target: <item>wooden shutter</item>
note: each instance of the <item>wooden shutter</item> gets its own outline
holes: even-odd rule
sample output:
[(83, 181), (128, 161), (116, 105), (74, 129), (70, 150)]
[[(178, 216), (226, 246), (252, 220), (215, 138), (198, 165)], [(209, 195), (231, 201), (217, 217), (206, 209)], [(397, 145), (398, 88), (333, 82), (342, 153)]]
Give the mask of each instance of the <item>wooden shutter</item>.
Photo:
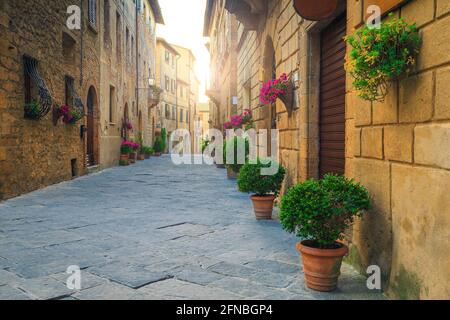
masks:
[(345, 174), (345, 105), (346, 83), (344, 64), (346, 49), (346, 45), (343, 39), (346, 33), (346, 15), (338, 18), (322, 31), (321, 36), (321, 70), (320, 93), (320, 144), (319, 169), (321, 178), (328, 173)]

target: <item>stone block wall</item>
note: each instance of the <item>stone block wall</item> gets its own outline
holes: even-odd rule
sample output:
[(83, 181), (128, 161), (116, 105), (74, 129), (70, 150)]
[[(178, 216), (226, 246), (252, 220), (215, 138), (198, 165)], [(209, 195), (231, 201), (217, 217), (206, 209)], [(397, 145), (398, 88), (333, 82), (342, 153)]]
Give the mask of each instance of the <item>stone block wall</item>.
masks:
[[(290, 74), (299, 73), (299, 34), (302, 20), (295, 12), (290, 1), (269, 1), (267, 19), (260, 19), (258, 30), (247, 31), (241, 22), (238, 27), (238, 69), (237, 73), (238, 81), (238, 113), (250, 106), (253, 111), (256, 129), (272, 129), (272, 119), (276, 120), (276, 127), (279, 131), (279, 159), (281, 164), (287, 168), (287, 174), (284, 189), (299, 181), (300, 171), (300, 158), (301, 140), (299, 140), (300, 102), (298, 98), (299, 82), (296, 82), (295, 100), (293, 113), (289, 115), (282, 101), (277, 101), (275, 106), (260, 106), (259, 97), (260, 89), (264, 82), (272, 78), (272, 55), (275, 59), (276, 74), (277, 78), (283, 73)], [(249, 106), (245, 104), (244, 95), (249, 95)]]
[[(373, 199), (374, 207), (365, 217), (354, 226), (349, 260), (364, 273), (367, 266), (375, 264), (380, 266), (383, 274), (384, 287), (390, 297), (408, 299), (448, 299), (450, 295), (450, 237), (450, 195), (448, 191), (450, 180), (450, 67), (450, 7), (445, 0), (414, 0), (404, 4), (394, 12), (396, 17), (404, 17), (409, 23), (417, 22), (423, 42), (415, 74), (391, 85), (385, 102), (369, 103), (358, 98), (352, 88), (350, 77), (347, 83), (347, 123), (348, 133), (346, 175), (355, 178), (368, 188)], [(353, 30), (361, 25), (363, 13), (363, 1), (350, 1), (348, 5), (348, 30)]]

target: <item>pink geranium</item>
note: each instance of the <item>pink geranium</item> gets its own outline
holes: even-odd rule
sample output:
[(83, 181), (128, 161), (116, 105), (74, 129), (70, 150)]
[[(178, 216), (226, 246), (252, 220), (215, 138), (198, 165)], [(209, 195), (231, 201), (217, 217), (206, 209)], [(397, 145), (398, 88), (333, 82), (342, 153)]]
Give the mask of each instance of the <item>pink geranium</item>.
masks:
[(260, 91), (260, 102), (264, 105), (273, 104), (279, 96), (286, 93), (288, 88), (289, 82), (287, 75), (284, 73), (277, 79), (273, 79), (266, 82), (262, 87)]
[(223, 124), (225, 130), (233, 128), (232, 127), (232, 126), (231, 122), (225, 122), (224, 125)]

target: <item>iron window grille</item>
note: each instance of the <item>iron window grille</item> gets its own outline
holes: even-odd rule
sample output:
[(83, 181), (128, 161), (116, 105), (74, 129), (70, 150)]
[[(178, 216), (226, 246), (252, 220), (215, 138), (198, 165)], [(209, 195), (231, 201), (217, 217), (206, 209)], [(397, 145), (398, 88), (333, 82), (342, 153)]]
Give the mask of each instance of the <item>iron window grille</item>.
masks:
[(74, 87), (74, 80), (71, 76), (67, 76), (65, 77), (66, 91), (66, 104), (80, 109), (84, 112), (84, 106), (81, 99), (77, 93)]
[(32, 95), (31, 89), (32, 83), (37, 87), (38, 93), (39, 102), (36, 106), (37, 110), (31, 112), (26, 106), (24, 113), (25, 118), (28, 118), (38, 120), (42, 118), (47, 115), (51, 108), (54, 100), (51, 95), (43, 79), (40, 75), (38, 71), (38, 61), (30, 56), (25, 55), (23, 56), (25, 83), (25, 102), (27, 106), (31, 103), (38, 102)]

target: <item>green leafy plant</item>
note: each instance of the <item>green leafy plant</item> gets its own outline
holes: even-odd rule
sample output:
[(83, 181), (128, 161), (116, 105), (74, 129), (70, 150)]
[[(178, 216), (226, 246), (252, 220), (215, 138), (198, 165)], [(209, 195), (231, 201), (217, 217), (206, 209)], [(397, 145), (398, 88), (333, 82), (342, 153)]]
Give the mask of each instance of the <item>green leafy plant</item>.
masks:
[(36, 120), (40, 118), (41, 108), (40, 104), (38, 102), (34, 101), (31, 102), (26, 104), (24, 108), (24, 114), (26, 118)]
[(157, 136), (155, 140), (153, 148), (156, 153), (160, 153), (164, 151), (164, 144), (162, 139), (161, 136)]
[[(240, 170), (237, 182), (240, 191), (244, 192), (253, 193), (258, 196), (264, 196), (270, 194), (278, 195), (281, 189), (282, 183), (284, 179), (286, 171), (284, 167), (268, 159), (263, 159), (258, 158), (256, 164), (246, 163)], [(277, 172), (273, 175), (262, 175), (262, 168), (269, 168), (271, 165), (278, 166)]]
[(202, 153), (203, 153), (210, 143), (210, 140), (207, 138), (203, 138), (205, 139), (201, 139), (201, 149)]
[(129, 164), (130, 163), (126, 160), (119, 160), (119, 165), (122, 166), (128, 166)]
[(167, 148), (167, 132), (165, 128), (162, 128), (161, 131), (162, 148), (163, 149), (159, 152), (166, 152)]
[(295, 233), (298, 237), (305, 238), (312, 240), (315, 245), (320, 248), (333, 248), (337, 240), (342, 239), (342, 234), (353, 222), (355, 217), (362, 216), (363, 212), (370, 208), (370, 200), (368, 190), (353, 180), (350, 180), (344, 177), (330, 174), (325, 176), (322, 180), (317, 180), (311, 179), (292, 188), (284, 195), (281, 201), (280, 212), (280, 220), (282, 225), (285, 230), (291, 233)]
[[(242, 145), (244, 145), (245, 151), (245, 163), (247, 162), (249, 155), (249, 140), (241, 137), (236, 136), (234, 137), (227, 140), (223, 143), (223, 163), (232, 170), (236, 173), (240, 173), (239, 172), (243, 164), (244, 163), (240, 163), (238, 155)], [(227, 159), (227, 150), (234, 147), (234, 159)]]
[(141, 149), (141, 154), (150, 155), (152, 155), (154, 153), (154, 149), (152, 147), (148, 146), (143, 146)]
[(352, 35), (345, 38), (352, 48), (346, 62), (346, 69), (354, 79), (353, 85), (361, 98), (371, 101), (383, 101), (387, 93), (388, 82), (410, 74), (414, 68), (421, 43), (421, 39), (415, 24), (410, 25), (402, 19), (393, 18), (390, 14), (390, 20), (383, 22), (379, 28), (370, 28), (366, 25), (358, 30)]

